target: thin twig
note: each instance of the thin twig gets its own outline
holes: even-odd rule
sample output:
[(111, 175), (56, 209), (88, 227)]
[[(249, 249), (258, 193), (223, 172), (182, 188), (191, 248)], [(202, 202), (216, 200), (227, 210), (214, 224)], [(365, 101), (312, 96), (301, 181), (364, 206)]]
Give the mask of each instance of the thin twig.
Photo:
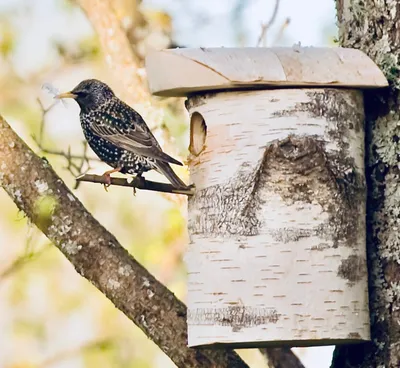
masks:
[(37, 251), (35, 251), (29, 252), (23, 255), (16, 258), (10, 265), (0, 272), (0, 282), (21, 269), (24, 266), (32, 261), (36, 260), (39, 256), (40, 256), (48, 249), (50, 248), (47, 247), (43, 247), (43, 248)]
[(37, 98), (37, 102), (38, 102), (42, 111), (42, 118), (40, 128), (39, 138), (39, 142), (42, 142), (43, 140), (44, 131), (45, 123), (45, 114), (51, 109), (54, 104), (49, 106), (47, 109), (44, 106), (39, 98)]
[(83, 174), (75, 179), (79, 182), (86, 182), (99, 183), (105, 185), (109, 184), (119, 186), (130, 187), (135, 189), (139, 189), (152, 191), (156, 191), (166, 193), (180, 194), (190, 196), (194, 195), (194, 187), (190, 186), (186, 189), (177, 189), (170, 184), (151, 181), (147, 180), (142, 177), (134, 177), (131, 182), (124, 178), (111, 177), (109, 183), (107, 182), (105, 177), (97, 175), (91, 174)]
[(99, 349), (104, 349), (104, 347), (111, 346), (116, 342), (110, 339), (102, 339), (97, 341), (88, 342), (76, 348), (59, 352), (42, 362), (39, 366), (42, 368), (52, 366), (63, 361), (71, 358), (86, 352), (90, 350)]
[[(39, 149), (42, 153), (51, 155), (58, 156), (65, 158), (67, 162), (66, 169), (75, 177), (83, 174), (87, 172), (91, 169), (90, 162), (95, 161), (100, 162), (100, 159), (93, 157), (87, 157), (87, 151), (88, 145), (86, 141), (83, 142), (83, 154), (79, 155), (73, 154), (71, 153), (70, 145), (67, 152), (60, 150), (56, 150), (45, 147), (43, 143), (44, 138), (45, 126), (45, 118), (47, 113), (54, 107), (56, 103), (51, 104), (49, 107), (45, 108), (40, 99), (37, 99), (39, 105), (42, 112), (42, 116), (40, 124), (39, 138), (32, 134), (32, 138), (37, 145)], [(74, 162), (78, 160), (78, 163)], [(86, 166), (86, 169), (83, 168)]]
[(291, 18), (287, 17), (282, 24), (272, 44), (273, 45), (277, 44), (281, 39), (285, 31), (289, 25), (291, 20), (289, 19)]
[(54, 150), (44, 147), (41, 145), (36, 141), (35, 142), (42, 153), (58, 156), (64, 157), (68, 160), (74, 159), (79, 160), (84, 160), (85, 163), (87, 160), (92, 161), (100, 161), (99, 159), (90, 157), (84, 157), (83, 155), (79, 155), (71, 154), (70, 151), (66, 152), (62, 151)]
[(261, 32), (257, 42), (257, 47), (261, 46), (262, 41), (263, 42), (265, 47), (266, 43), (266, 36), (267, 32), (273, 24), (275, 22), (279, 7), (280, 1), (281, 0), (276, 0), (274, 10), (270, 19), (267, 23), (262, 23), (261, 28)]

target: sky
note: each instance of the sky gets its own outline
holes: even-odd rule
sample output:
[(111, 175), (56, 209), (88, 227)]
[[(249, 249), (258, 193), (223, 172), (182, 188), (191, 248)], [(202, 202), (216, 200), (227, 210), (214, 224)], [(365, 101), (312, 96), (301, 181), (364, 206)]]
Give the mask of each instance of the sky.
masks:
[[(229, 11), (237, 1), (231, 0), (210, 0), (194, 1), (174, 0), (170, 1), (162, 0), (145, 0), (144, 3), (153, 8), (162, 8), (176, 15), (174, 22), (177, 40), (183, 43), (194, 47), (205, 46), (209, 47), (230, 46), (235, 46), (234, 32), (231, 28), (231, 19), (227, 16)], [(271, 30), (273, 35), (288, 16), (291, 20), (287, 34), (280, 46), (289, 46), (300, 41), (302, 45), (322, 46), (327, 43), (321, 33), (326, 27), (330, 27), (334, 33), (335, 15), (334, 0), (280, 0), (278, 14)], [(243, 20), (248, 42), (247, 46), (256, 46), (257, 40), (260, 33), (260, 23), (270, 20), (275, 4), (275, 0), (244, 0), (243, 3), (247, 4)], [(182, 17), (181, 13), (188, 13), (187, 8), (205, 17), (211, 17), (208, 25), (193, 33), (192, 25), (197, 21), (190, 16)], [(201, 16), (198, 22), (202, 21)]]
[[(270, 19), (275, 4), (275, 0), (244, 0), (246, 7), (237, 29), (232, 29), (232, 5), (239, 3), (235, 0), (143, 0), (144, 6), (151, 9), (165, 9), (173, 18), (175, 42), (188, 47), (231, 47), (237, 45), (237, 34), (244, 34), (243, 46), (256, 46), (261, 23)], [(18, 13), (16, 25), (20, 36), (13, 62), (19, 74), (24, 77), (42, 68), (57, 63), (57, 56), (51, 46), (51, 39), (73, 44), (83, 36), (92, 34), (91, 28), (85, 17), (80, 11), (68, 8), (68, 12), (60, 0), (0, 0), (0, 13), (7, 9)], [(281, 39), (275, 46), (291, 46), (299, 41), (302, 46), (328, 46), (330, 39), (335, 36), (335, 7), (334, 0), (281, 0), (277, 17), (268, 35), (268, 42), (270, 46), (286, 18), (290, 18), (290, 23)], [(308, 368), (319, 368), (328, 367), (331, 357), (332, 347), (310, 349), (302, 358)], [(0, 17), (0, 22), (5, 21)]]
[[(29, 0), (0, 0), (0, 12), (8, 8), (16, 9), (19, 14), (17, 26), (22, 36), (19, 40), (14, 60), (17, 70), (24, 76), (45, 65), (50, 65), (56, 61), (56, 56), (51, 47), (51, 40), (60, 40), (72, 44), (84, 35), (90, 35), (92, 31), (90, 26), (81, 12), (72, 9), (66, 13), (62, 1), (50, 0), (33, 1)], [(175, 41), (188, 47), (217, 47), (221, 46), (230, 47), (236, 46), (236, 35), (240, 30), (232, 28), (232, 15), (230, 11), (237, 1), (233, 0), (144, 0), (144, 5), (151, 9), (165, 9), (173, 18)], [(335, 36), (335, 8), (333, 0), (280, 0), (278, 14), (267, 38), (270, 46), (276, 37), (278, 31), (286, 18), (290, 17), (290, 23), (282, 38), (278, 42), (277, 46), (291, 46), (295, 43), (301, 42), (301, 46), (323, 46), (328, 43), (328, 35)], [(241, 22), (246, 46), (256, 46), (257, 40), (260, 33), (260, 24), (270, 19), (275, 4), (275, 0), (242, 0), (246, 5)]]

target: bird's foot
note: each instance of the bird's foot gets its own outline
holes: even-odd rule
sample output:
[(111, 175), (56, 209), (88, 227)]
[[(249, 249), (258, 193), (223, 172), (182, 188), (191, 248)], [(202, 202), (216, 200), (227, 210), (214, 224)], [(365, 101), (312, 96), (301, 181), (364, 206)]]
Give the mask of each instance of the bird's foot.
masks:
[(111, 177), (109, 173), (104, 173), (103, 176), (106, 182), (106, 183), (103, 184), (104, 189), (107, 193), (108, 192), (108, 188), (111, 184)]
[[(133, 180), (135, 181), (136, 185), (139, 185), (141, 181), (146, 180), (142, 177), (142, 173), (138, 173), (138, 175), (137, 173)], [(136, 193), (136, 186), (133, 186), (133, 194), (135, 197)]]
[(111, 174), (117, 172), (118, 172), (122, 169), (120, 168), (117, 168), (107, 171), (102, 175), (104, 179), (105, 183), (104, 182), (103, 186), (106, 192), (108, 192), (108, 189), (107, 189), (111, 184)]

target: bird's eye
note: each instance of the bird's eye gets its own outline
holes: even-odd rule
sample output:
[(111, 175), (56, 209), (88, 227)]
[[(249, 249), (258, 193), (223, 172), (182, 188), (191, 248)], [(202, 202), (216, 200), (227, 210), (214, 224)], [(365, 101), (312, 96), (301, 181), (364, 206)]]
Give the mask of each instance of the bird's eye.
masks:
[(78, 95), (80, 96), (78, 97), (83, 97), (83, 98), (87, 96), (89, 94), (85, 91), (79, 91)]

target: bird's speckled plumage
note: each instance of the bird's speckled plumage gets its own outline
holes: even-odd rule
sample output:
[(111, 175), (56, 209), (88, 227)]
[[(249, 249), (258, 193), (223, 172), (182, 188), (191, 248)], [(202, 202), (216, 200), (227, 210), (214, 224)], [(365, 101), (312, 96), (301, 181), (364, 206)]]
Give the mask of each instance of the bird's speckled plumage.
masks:
[(112, 90), (103, 82), (93, 79), (81, 81), (71, 92), (81, 109), (80, 118), (83, 131), (89, 145), (102, 161), (114, 168), (119, 168), (121, 173), (128, 174), (141, 174), (147, 171), (154, 169), (164, 174), (173, 185), (178, 188), (186, 188), (186, 186), (173, 171), (169, 165), (171, 163), (178, 165), (182, 165), (181, 163), (163, 152), (160, 146), (140, 114), (115, 96)]

